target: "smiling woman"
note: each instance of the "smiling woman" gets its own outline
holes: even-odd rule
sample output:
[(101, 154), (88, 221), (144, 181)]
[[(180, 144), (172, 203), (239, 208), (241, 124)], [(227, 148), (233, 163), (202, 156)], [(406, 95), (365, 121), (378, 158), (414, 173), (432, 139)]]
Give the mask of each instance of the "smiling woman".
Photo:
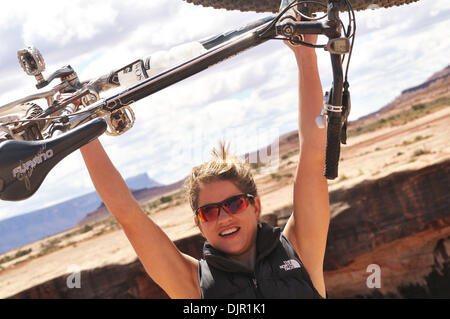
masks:
[[(240, 162), (229, 155), (222, 144), (219, 152), (214, 152), (215, 156), (213, 160), (193, 169), (192, 173), (185, 183), (191, 206), (195, 212), (195, 221), (207, 241), (204, 246), (203, 258), (199, 263), (199, 279), (202, 298), (320, 298), (307, 272), (290, 242), (279, 230), (259, 221), (261, 214), (261, 203), (248, 164)], [(286, 268), (286, 264), (294, 266)]]

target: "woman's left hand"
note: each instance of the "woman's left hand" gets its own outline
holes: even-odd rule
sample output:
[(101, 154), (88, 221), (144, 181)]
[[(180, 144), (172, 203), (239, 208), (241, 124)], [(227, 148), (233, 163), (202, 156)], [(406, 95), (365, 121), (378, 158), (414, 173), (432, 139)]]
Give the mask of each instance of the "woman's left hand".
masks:
[[(286, 40), (283, 42), (293, 51), (296, 56), (298, 56), (306, 52), (314, 51), (316, 49), (300, 44), (293, 44)], [(303, 41), (307, 43), (314, 44), (316, 44), (318, 39), (318, 35), (316, 34), (304, 34), (303, 37)], [(299, 14), (297, 17), (297, 21), (301, 21), (303, 19), (302, 18)]]

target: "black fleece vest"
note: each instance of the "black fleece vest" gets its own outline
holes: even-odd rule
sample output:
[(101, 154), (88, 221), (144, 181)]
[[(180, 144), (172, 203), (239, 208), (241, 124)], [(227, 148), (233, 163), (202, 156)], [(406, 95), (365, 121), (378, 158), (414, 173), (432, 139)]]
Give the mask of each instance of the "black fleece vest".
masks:
[(224, 253), (212, 247), (209, 243), (205, 242), (203, 249), (204, 258), (199, 261), (199, 281), (202, 294), (202, 298), (250, 299), (257, 298), (284, 299), (301, 298), (316, 299), (321, 297), (314, 287), (306, 270), (290, 242), (281, 233), (280, 227), (273, 228), (265, 222), (258, 229), (256, 244), (256, 258), (255, 267), (253, 271), (227, 258)]

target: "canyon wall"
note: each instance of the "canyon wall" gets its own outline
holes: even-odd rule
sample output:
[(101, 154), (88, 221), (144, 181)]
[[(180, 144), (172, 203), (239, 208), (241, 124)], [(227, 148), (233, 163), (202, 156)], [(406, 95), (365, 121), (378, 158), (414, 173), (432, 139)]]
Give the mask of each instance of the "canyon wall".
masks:
[(372, 181), (366, 181), (348, 189), (338, 190), (330, 193), (330, 202), (332, 206), (332, 215), (325, 260), (325, 270), (335, 270), (351, 263), (352, 259), (383, 244), (421, 232), (430, 228), (439, 229), (450, 225), (450, 160), (415, 171), (406, 171), (394, 173), (384, 178)]

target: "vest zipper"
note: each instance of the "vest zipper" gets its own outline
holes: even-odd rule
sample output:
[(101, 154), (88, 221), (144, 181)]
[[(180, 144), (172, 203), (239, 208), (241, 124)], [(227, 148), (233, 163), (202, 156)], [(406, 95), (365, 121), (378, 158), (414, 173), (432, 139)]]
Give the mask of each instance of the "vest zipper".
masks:
[(255, 275), (253, 278), (252, 276), (252, 280), (255, 293), (258, 299), (259, 298), (263, 298), (262, 294), (260, 292), (258, 287), (258, 283)]

